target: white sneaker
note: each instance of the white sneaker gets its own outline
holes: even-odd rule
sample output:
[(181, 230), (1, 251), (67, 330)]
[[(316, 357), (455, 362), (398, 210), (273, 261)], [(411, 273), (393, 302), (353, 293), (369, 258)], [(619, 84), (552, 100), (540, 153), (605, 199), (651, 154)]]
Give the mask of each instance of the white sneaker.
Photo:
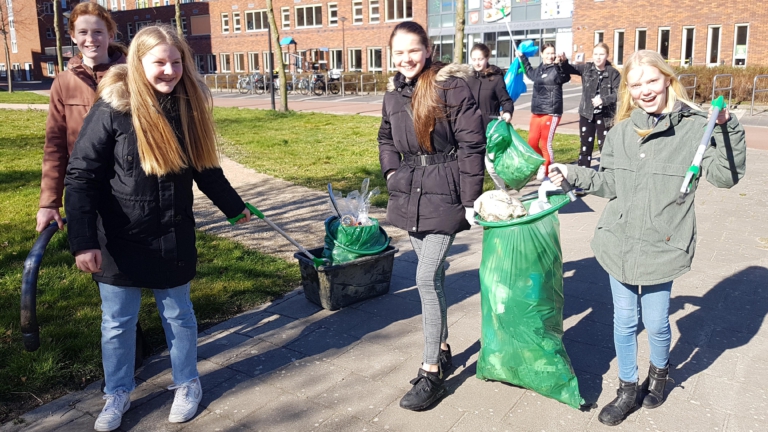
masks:
[(130, 393), (121, 390), (112, 395), (106, 395), (102, 397), (107, 401), (103, 409), (97, 418), (93, 430), (105, 432), (112, 431), (120, 427), (123, 415), (130, 407)]
[(541, 165), (538, 170), (536, 177), (536, 178), (538, 181), (542, 181), (544, 180), (546, 176), (545, 169), (544, 165)]
[(181, 385), (173, 385), (167, 388), (170, 390), (176, 390), (174, 399), (169, 416), (169, 422), (174, 423), (182, 423), (187, 421), (194, 417), (197, 411), (200, 402), (202, 398), (202, 390), (200, 382), (197, 378)]

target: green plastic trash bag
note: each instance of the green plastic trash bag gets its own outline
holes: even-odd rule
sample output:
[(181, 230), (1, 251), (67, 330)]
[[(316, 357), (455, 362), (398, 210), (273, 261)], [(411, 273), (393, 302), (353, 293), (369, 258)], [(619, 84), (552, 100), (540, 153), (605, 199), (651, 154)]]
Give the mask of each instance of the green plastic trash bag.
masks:
[(385, 231), (381, 228), (377, 219), (369, 218), (373, 225), (361, 226), (344, 226), (336, 216), (328, 218), (325, 222), (325, 244), (322, 257), (330, 259), (332, 264), (345, 263), (364, 256), (375, 255), (384, 251), (389, 244), (390, 240)]
[[(484, 228), (480, 277), (482, 322), (481, 345), (476, 376), (481, 379), (501, 381), (529, 389), (578, 409), (584, 402), (580, 395), (577, 380), (562, 342), (563, 326), (563, 289), (562, 258), (557, 210), (569, 201), (563, 194), (550, 197), (551, 208), (541, 213), (507, 222), (479, 222)], [(532, 201), (525, 202), (526, 209)]]
[(499, 118), (490, 122), (487, 127), (487, 152), (493, 163), (497, 175), (502, 178), (509, 187), (518, 191), (526, 185), (536, 174), (540, 166), (544, 163), (544, 159), (531, 148), (525, 140), (507, 123)]

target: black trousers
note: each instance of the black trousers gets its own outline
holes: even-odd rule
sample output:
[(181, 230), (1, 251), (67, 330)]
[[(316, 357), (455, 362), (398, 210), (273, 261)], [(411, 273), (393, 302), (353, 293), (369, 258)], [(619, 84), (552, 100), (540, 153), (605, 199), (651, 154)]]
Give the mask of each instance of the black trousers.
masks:
[(580, 136), (580, 140), (581, 144), (578, 162), (578, 166), (591, 167), (592, 154), (594, 149), (595, 139), (601, 152), (607, 131), (611, 128), (606, 128), (605, 122), (603, 118), (602, 114), (595, 114), (591, 121), (581, 115), (579, 120)]

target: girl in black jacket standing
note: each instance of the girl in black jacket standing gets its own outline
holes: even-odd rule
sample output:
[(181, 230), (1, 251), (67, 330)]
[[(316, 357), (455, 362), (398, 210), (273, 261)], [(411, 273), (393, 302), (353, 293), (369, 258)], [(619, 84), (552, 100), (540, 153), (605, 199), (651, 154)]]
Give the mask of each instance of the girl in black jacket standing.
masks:
[[(490, 49), (481, 42), (473, 46), (470, 52), (470, 63), (475, 71), (467, 81), (474, 97), (483, 116), (483, 130), (487, 130), (487, 126), (490, 122), (492, 116), (499, 117), (508, 123), (511, 123), (514, 106), (505, 85), (503, 71), (495, 65), (489, 65)], [(505, 190), (505, 182), (497, 176), (490, 155), (486, 155), (485, 164), (491, 178), (498, 189)]]
[[(601, 42), (593, 48), (593, 62), (574, 65), (567, 63), (563, 64), (563, 70), (567, 73), (581, 76), (583, 90), (579, 108), (580, 120), (579, 120), (581, 143), (580, 155), (578, 161), (578, 166), (590, 167), (595, 139), (601, 152), (605, 137), (612, 126), (616, 112), (618, 91), (621, 78), (620, 74), (607, 60), (609, 49), (605, 43)], [(583, 194), (580, 189), (576, 192)]]
[(175, 394), (168, 421), (178, 423), (192, 419), (203, 394), (197, 370), (197, 325), (190, 297), (190, 281), (195, 276), (196, 259), (192, 181), (230, 218), (242, 213), (246, 222), (251, 216), (219, 166), (209, 93), (197, 73), (189, 47), (171, 26), (152, 26), (141, 30), (131, 43), (127, 65), (114, 66), (98, 85), (97, 101), (87, 116), (69, 162), (65, 184), (70, 247), (79, 269), (92, 274), (99, 287), (102, 303), (102, 358), (104, 367), (106, 404), (93, 426), (98, 431), (110, 431), (119, 427), (124, 413), (130, 408), (130, 394), (134, 387), (135, 332), (141, 299), (141, 288), (152, 289), (159, 309), (171, 359)]
[(542, 63), (536, 68), (532, 67), (527, 57), (517, 50), (516, 55), (520, 57), (524, 65), (526, 75), (534, 84), (531, 106), (531, 116), (528, 141), (529, 145), (538, 153), (544, 157), (545, 161), (537, 175), (537, 180), (543, 180), (550, 164), (554, 162), (554, 153), (552, 145), (556, 129), (563, 111), (563, 101), (562, 86), (570, 80), (570, 75), (564, 72), (561, 64), (566, 61), (564, 55), (556, 55), (554, 44), (546, 43), (542, 46), (541, 53)]
[(393, 62), (399, 73), (391, 79), (383, 101), (382, 120), (378, 136), (381, 169), (386, 179), (390, 195), (387, 211), (387, 220), (397, 227), (408, 231), (418, 262), (416, 282), (421, 297), (424, 332), (424, 357), (416, 378), (411, 381), (413, 387), (400, 401), (400, 407), (416, 411), (428, 408), (445, 394), (444, 375), (452, 364), (450, 349), (446, 342), (448, 334), (444, 285), (445, 273), (443, 263), (456, 234), (474, 224), (473, 203), (483, 190), (485, 139), (482, 116), (464, 78), (469, 75), (469, 66), (431, 62), (428, 35), (418, 23), (404, 22), (396, 26), (389, 39)]

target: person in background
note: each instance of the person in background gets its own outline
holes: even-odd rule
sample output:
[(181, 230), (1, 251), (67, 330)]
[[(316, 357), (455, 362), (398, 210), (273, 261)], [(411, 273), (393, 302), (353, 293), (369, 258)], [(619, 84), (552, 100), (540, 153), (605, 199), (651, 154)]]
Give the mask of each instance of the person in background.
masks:
[[(553, 164), (550, 168), (550, 180), (558, 187), (564, 178), (587, 192), (609, 200), (598, 222), (591, 245), (597, 260), (608, 274), (614, 305), (614, 341), (618, 364), (620, 385), (615, 399), (601, 410), (598, 420), (607, 425), (618, 425), (633, 411), (639, 408), (654, 409), (662, 404), (668, 375), (671, 334), (669, 319), (669, 304), (673, 281), (690, 270), (695, 250), (697, 233), (694, 209), (698, 180), (692, 185), (691, 191), (682, 205), (676, 204), (683, 181), (707, 126), (708, 116), (688, 100), (686, 91), (677, 79), (674, 71), (657, 52), (642, 50), (630, 55), (623, 69), (616, 126), (608, 133), (604, 144), (599, 171), (580, 166)], [(746, 146), (744, 129), (726, 109), (720, 112), (712, 139), (715, 145), (706, 150), (701, 166), (708, 181), (716, 187), (731, 188), (745, 175)], [(650, 361), (648, 377), (639, 385), (637, 358), (637, 330), (640, 317), (648, 334)], [(558, 167), (563, 175), (555, 172)]]
[(549, 166), (554, 160), (553, 143), (555, 132), (563, 112), (563, 97), (562, 86), (570, 80), (570, 75), (563, 70), (563, 65), (568, 62), (564, 54), (556, 55), (555, 46), (550, 43), (545, 43), (541, 49), (541, 55), (542, 63), (536, 68), (532, 67), (527, 57), (518, 50), (515, 54), (522, 59), (526, 75), (534, 83), (531, 106), (531, 116), (528, 141), (529, 145), (546, 160), (537, 174), (537, 180), (544, 180)]
[[(607, 60), (609, 49), (605, 43), (601, 42), (594, 46), (592, 62), (581, 64), (574, 64), (564, 63), (563, 69), (566, 73), (582, 76), (582, 94), (579, 109), (580, 118), (579, 122), (581, 147), (578, 162), (578, 166), (589, 167), (591, 166), (595, 140), (601, 152), (605, 137), (612, 126), (616, 112), (618, 91), (621, 78), (620, 73)], [(584, 195), (583, 190), (578, 188), (574, 191), (578, 195)]]
[[(481, 42), (473, 46), (470, 52), (470, 63), (475, 71), (467, 80), (473, 96), (483, 116), (483, 130), (487, 132), (487, 127), (493, 117), (499, 117), (507, 123), (511, 123), (514, 107), (513, 102), (507, 91), (504, 79), (504, 72), (495, 65), (489, 65), (490, 49)], [(498, 189), (506, 190), (505, 182), (496, 174), (490, 155), (486, 155), (485, 164), (491, 178)]]
[(103, 7), (95, 3), (85, 2), (76, 5), (71, 12), (68, 30), (80, 53), (69, 60), (67, 70), (59, 71), (51, 87), (48, 117), (46, 123), (46, 132), (42, 170), (41, 192), (36, 220), (36, 230), (41, 233), (51, 221), (56, 221), (60, 229), (65, 228), (60, 211), (63, 202), (64, 180), (68, 159), (81, 128), (85, 117), (94, 102), (98, 83), (104, 75), (112, 66), (126, 63), (126, 48), (114, 42), (118, 27), (109, 12)]
[(390, 45), (393, 63), (398, 72), (390, 81), (383, 101), (381, 125), (378, 134), (380, 166), (390, 195), (387, 210), (387, 219), (392, 225), (407, 231), (417, 258), (416, 284), (421, 298), (424, 335), (423, 360), (416, 377), (410, 382), (413, 386), (400, 401), (401, 408), (417, 411), (427, 409), (446, 394), (444, 380), (453, 363), (450, 348), (447, 342), (448, 332), (446, 299), (444, 291), (445, 272), (444, 261), (457, 233), (468, 229), (475, 223), (473, 205), (482, 192), (484, 177), (485, 136), (482, 116), (465, 80), (470, 74), (469, 66), (433, 62), (430, 56), (430, 41), (424, 29), (414, 21), (398, 23), (391, 34)]
[(70, 249), (80, 270), (91, 273), (99, 288), (102, 304), (102, 360), (105, 378), (105, 405), (94, 425), (96, 431), (110, 431), (120, 427), (123, 415), (130, 407), (130, 395), (134, 388), (134, 370), (135, 330), (141, 302), (141, 288), (152, 289), (159, 310), (171, 359), (174, 397), (168, 420), (173, 423), (186, 422), (194, 416), (202, 397), (202, 388), (197, 371), (197, 324), (190, 296), (190, 283), (196, 272), (195, 223), (193, 213), (193, 181), (229, 219), (244, 214), (239, 224), (251, 218), (242, 200), (225, 177), (219, 163), (210, 94), (196, 70), (189, 46), (170, 25), (144, 27), (132, 40), (127, 65), (114, 66), (100, 82), (97, 94), (99, 98), (87, 116), (68, 165), (65, 185)]

